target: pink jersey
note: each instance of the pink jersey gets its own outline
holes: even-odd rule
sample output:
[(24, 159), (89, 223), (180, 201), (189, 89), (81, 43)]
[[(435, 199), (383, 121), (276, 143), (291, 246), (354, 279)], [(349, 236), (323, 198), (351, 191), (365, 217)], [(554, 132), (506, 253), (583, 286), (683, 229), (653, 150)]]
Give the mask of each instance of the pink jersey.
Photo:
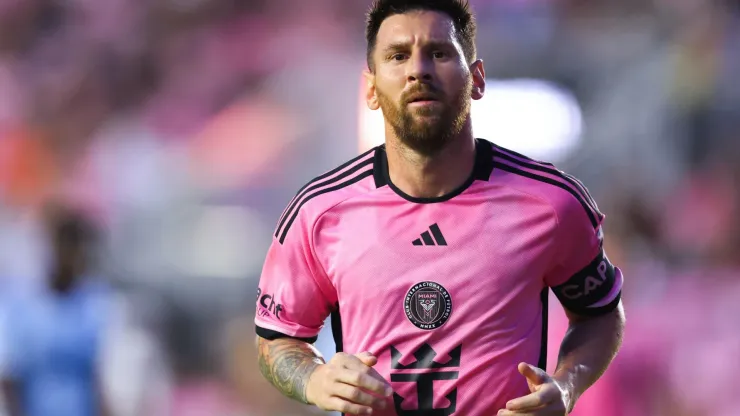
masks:
[(529, 393), (525, 379), (517, 371), (517, 363), (524, 361), (545, 368), (548, 287), (569, 310), (590, 316), (614, 310), (620, 299), (622, 276), (603, 253), (601, 226), (604, 217), (581, 183), (548, 164), (537, 162), (479, 139), (474, 170), (466, 183), (448, 195), (436, 198), (413, 198), (390, 183), (385, 146), (378, 147), (317, 178), (300, 190), (282, 215), (265, 262), (258, 292), (256, 323), (258, 334), (265, 338), (292, 337), (313, 341), (330, 313), (337, 349), (351, 354), (368, 351), (380, 357), (376, 368), (391, 384), (395, 392), (386, 411), (375, 415), (439, 415), (490, 416), (505, 407), (506, 401)]

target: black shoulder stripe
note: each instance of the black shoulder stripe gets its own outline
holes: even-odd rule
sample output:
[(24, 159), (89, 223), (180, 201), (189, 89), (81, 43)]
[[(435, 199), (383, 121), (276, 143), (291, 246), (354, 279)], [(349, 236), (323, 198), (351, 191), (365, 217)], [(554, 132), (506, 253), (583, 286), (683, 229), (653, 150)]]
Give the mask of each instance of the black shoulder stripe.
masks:
[(604, 219), (604, 214), (600, 212), (597, 204), (582, 181), (574, 176), (564, 172), (562, 173), (573, 182), (580, 190), (582, 195), (587, 198), (590, 204), (594, 209), (596, 213), (600, 218)]
[(550, 163), (536, 160), (517, 152), (500, 146), (492, 142), (492, 146), (496, 149), (494, 151), (498, 153), (505, 152), (513, 155), (525, 160), (536, 163), (542, 165), (551, 166), (549, 167), (554, 167), (554, 165)]
[(289, 206), (281, 216), (281, 221), (286, 215), (289, 210), (295, 203), (300, 197), (304, 190), (315, 183), (319, 181), (335, 174), (341, 171), (356, 162), (362, 159), (377, 149), (373, 148), (356, 157), (333, 169), (321, 175), (314, 178), (310, 181), (302, 186), (296, 193)]
[(524, 167), (541, 172), (548, 173), (563, 179), (575, 189), (577, 194), (576, 197), (587, 205), (599, 219), (604, 218), (603, 214), (599, 211), (595, 202), (584, 186), (573, 177), (557, 169), (522, 161), (503, 153), (496, 151), (495, 156)]
[(325, 188), (306, 196), (296, 208), (290, 217), (290, 219), (283, 230), (279, 240), (280, 244), (283, 243), (290, 228), (297, 216), (302, 206), (312, 199), (318, 196), (341, 189), (358, 182), (367, 177), (371, 176), (373, 173), (373, 169), (371, 168), (347, 180), (329, 188)]
[(505, 153), (499, 151), (495, 151), (495, 157), (499, 157), (516, 164), (533, 170), (551, 174), (560, 178), (567, 182), (576, 189), (576, 191), (580, 194), (579, 199), (583, 199), (591, 209), (599, 218), (603, 218), (603, 214), (598, 209), (598, 207), (593, 199), (583, 184), (572, 176), (553, 167), (543, 166), (538, 164), (526, 162), (515, 158)]
[(512, 166), (499, 162), (494, 161), (494, 167), (508, 172), (556, 186), (568, 192), (576, 198), (585, 210), (594, 228), (598, 226), (599, 222), (590, 207), (576, 191), (563, 183), (550, 178), (538, 175), (530, 172), (524, 171)]
[(373, 158), (369, 158), (369, 159), (343, 172), (337, 176), (322, 182), (314, 183), (317, 181), (312, 181), (313, 185), (305, 189), (303, 193), (295, 197), (293, 201), (284, 214), (275, 232), (275, 238), (279, 235), (281, 229), (287, 220), (294, 211), (296, 211), (296, 207), (302, 205), (298, 203), (303, 199), (312, 191), (339, 181), (353, 174), (359, 170), (373, 163)]

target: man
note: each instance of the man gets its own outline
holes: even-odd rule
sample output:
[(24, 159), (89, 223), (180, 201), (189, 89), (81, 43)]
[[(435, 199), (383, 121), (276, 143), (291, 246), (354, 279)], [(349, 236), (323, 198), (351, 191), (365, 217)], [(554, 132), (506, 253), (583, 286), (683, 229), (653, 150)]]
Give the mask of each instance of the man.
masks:
[[(580, 182), (545, 163), (537, 162), (472, 136), (470, 112), (471, 100), (483, 97), (486, 79), (482, 62), (476, 59), (474, 17), (462, 0), (377, 0), (368, 15), (367, 105), (384, 113), (386, 143), (317, 178), (301, 189), (282, 215), (265, 263), (258, 292), (256, 321), (261, 372), (286, 396), (325, 409), (357, 415), (564, 415), (571, 411), (580, 395), (601, 376), (619, 349), (624, 325), (621, 298), (622, 275), (603, 254), (601, 225), (604, 217)], [(570, 324), (554, 374), (545, 373), (547, 290), (552, 288), (568, 313)], [(311, 345), (329, 314), (339, 353), (327, 364)]]
[(9, 298), (6, 307), (6, 321), (0, 338), (4, 345), (0, 348), (6, 353), (0, 359), (0, 376), (9, 416), (21, 415), (34, 416), (75, 415), (84, 416), (109, 415), (108, 405), (103, 399), (101, 378), (99, 373), (100, 345), (108, 314), (109, 291), (90, 277), (91, 255), (94, 243), (93, 226), (73, 210), (62, 209), (53, 211), (49, 224), (50, 245), (52, 258), (47, 290), (39, 294), (23, 294)]

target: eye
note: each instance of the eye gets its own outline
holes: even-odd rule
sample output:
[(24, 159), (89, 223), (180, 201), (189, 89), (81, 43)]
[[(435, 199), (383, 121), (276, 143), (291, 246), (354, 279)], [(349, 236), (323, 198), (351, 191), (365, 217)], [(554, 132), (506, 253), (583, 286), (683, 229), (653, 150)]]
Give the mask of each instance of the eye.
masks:
[(433, 53), (433, 57), (436, 59), (441, 59), (445, 57), (446, 57), (446, 53), (441, 51), (436, 51)]
[(401, 53), (396, 53), (391, 56), (391, 60), (397, 61), (401, 61), (405, 59), (406, 59), (406, 55)]

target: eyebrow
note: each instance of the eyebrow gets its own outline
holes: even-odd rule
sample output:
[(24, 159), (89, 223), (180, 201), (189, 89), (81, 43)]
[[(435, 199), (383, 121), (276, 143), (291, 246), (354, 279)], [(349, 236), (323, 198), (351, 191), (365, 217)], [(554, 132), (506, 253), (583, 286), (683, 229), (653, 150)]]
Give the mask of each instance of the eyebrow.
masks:
[[(432, 48), (436, 49), (441, 48), (454, 48), (454, 44), (452, 42), (445, 40), (432, 40), (424, 44), (424, 48)], [(384, 52), (389, 52), (401, 50), (409, 49), (412, 42), (402, 41), (400, 42), (395, 42), (391, 43), (384, 48), (383, 49)]]

